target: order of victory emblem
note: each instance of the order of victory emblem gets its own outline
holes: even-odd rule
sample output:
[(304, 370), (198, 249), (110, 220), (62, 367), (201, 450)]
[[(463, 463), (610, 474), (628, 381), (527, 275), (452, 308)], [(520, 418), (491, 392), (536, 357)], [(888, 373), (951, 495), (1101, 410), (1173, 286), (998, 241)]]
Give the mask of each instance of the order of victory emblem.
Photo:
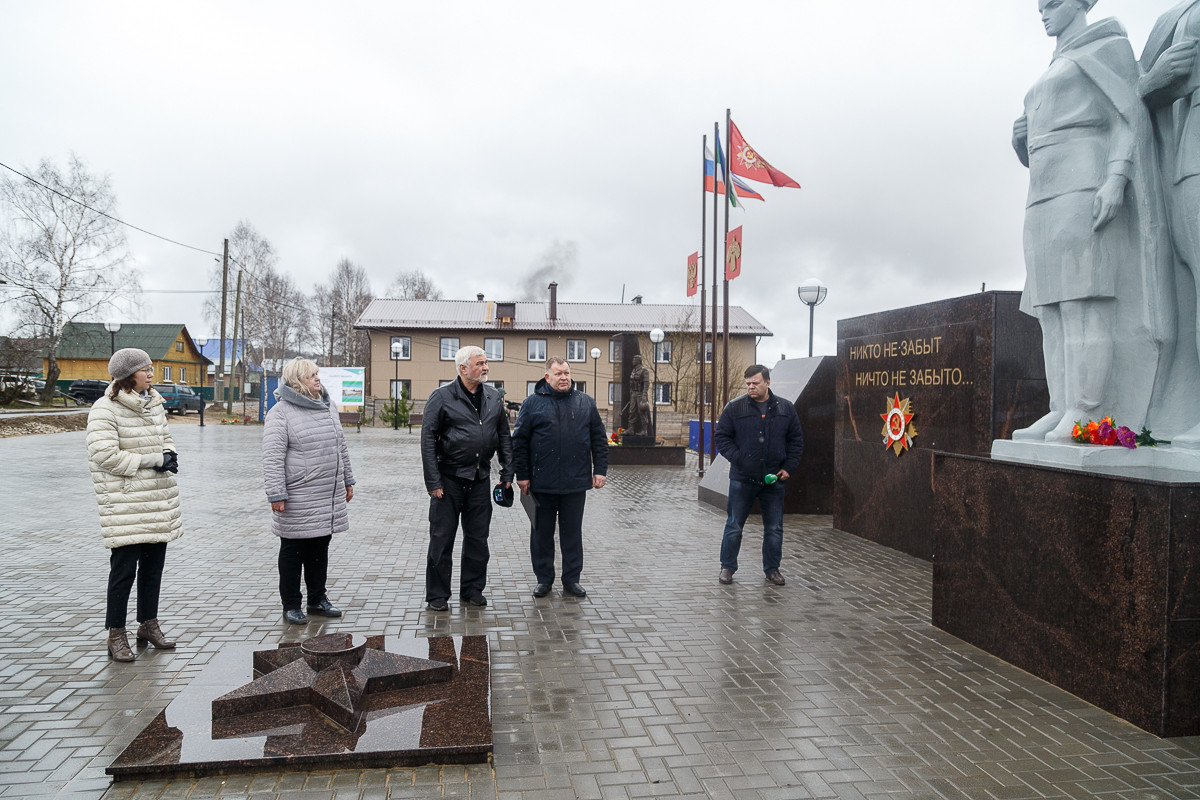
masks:
[(897, 456), (910, 447), (913, 439), (918, 433), (911, 421), (914, 416), (912, 409), (911, 399), (907, 398), (901, 401), (897, 392), (894, 398), (887, 398), (888, 411), (880, 416), (884, 420), (883, 433), (885, 447), (891, 447)]

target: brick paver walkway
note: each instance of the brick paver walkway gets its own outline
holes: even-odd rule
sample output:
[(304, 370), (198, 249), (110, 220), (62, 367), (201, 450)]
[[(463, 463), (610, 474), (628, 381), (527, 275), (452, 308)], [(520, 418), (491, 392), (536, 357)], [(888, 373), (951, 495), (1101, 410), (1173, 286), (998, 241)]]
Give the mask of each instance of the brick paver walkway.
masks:
[(132, 666), (107, 661), (102, 627), (107, 566), (80, 432), (0, 440), (4, 487), (0, 503), (0, 542), (5, 556), (0, 617), (0, 798), (277, 798), (281, 800), (370, 800), (387, 797), (554, 798), (1123, 798), (1200, 798), (1200, 739), (1158, 739), (933, 628), (929, 623), (931, 566), (833, 529), (829, 518), (789, 516), (785, 521), (784, 588), (766, 585), (756, 565), (759, 537), (749, 534), (735, 585), (716, 584), (721, 516), (697, 504), (695, 468), (619, 468), (589, 500), (585, 530), (587, 599), (530, 597), (526, 518), (520, 508), (496, 511), (487, 609), (422, 610), (427, 501), (421, 482), (416, 434), (380, 430), (348, 431), (358, 483), (350, 533), (334, 539), (330, 592), (346, 618), (308, 626), (307, 634), (335, 630), (426, 636), (451, 632), (489, 636), (493, 653), (494, 764), (466, 767), (299, 773), (112, 784), (102, 770), (225, 644), (295, 642), (301, 632), (281, 623), (276, 592), (275, 551), (258, 469), (260, 428), (178, 426), (186, 536), (169, 548), (161, 619), (180, 644), (175, 652), (144, 651)]

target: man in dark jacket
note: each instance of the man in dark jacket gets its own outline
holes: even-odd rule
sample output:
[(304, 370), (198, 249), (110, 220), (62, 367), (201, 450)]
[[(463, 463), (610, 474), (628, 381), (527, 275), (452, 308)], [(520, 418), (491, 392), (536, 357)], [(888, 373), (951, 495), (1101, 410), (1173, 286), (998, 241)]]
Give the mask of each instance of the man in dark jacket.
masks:
[(588, 394), (573, 389), (569, 363), (557, 356), (548, 359), (545, 375), (522, 405), (513, 434), (514, 466), (517, 482), (523, 494), (532, 493), (536, 506), (530, 544), (532, 564), (537, 583), (532, 595), (540, 598), (549, 593), (554, 579), (554, 533), (557, 522), (563, 558), (562, 579), (564, 591), (577, 597), (587, 596), (579, 581), (583, 565), (582, 524), (587, 489), (605, 486), (608, 461), (607, 434), (594, 402)]
[(765, 578), (772, 583), (781, 586), (786, 583), (779, 570), (782, 550), (782, 520), (786, 481), (799, 467), (803, 450), (803, 437), (798, 417), (792, 403), (770, 392), (770, 371), (763, 365), (751, 365), (744, 372), (747, 394), (730, 401), (722, 412), (715, 436), (718, 452), (729, 461), (728, 514), (721, 545), (719, 583), (730, 584), (737, 569), (743, 528), (755, 498), (760, 502), (764, 528), (762, 553)]
[(426, 575), (426, 598), (429, 610), (447, 611), (450, 596), (454, 545), (460, 518), (464, 536), (460, 573), (460, 599), (478, 607), (488, 605), (484, 592), (489, 554), (488, 542), (491, 508), (490, 461), (499, 452), (500, 482), (508, 489), (512, 480), (512, 447), (507, 414), (497, 390), (485, 384), (488, 374), (488, 361), (481, 347), (470, 346), (459, 349), (455, 358), (459, 375), (455, 381), (433, 391), (425, 406), (421, 434), (421, 449), (425, 485), (431, 497), (430, 514), (430, 538)]

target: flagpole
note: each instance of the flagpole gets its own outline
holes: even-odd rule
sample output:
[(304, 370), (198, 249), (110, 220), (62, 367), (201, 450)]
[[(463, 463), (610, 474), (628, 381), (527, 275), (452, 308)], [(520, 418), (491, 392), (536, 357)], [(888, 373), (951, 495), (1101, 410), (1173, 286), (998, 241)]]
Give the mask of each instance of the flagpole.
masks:
[[(717, 176), (714, 152), (714, 187), (712, 212), (713, 216), (713, 230), (712, 253), (713, 262), (712, 281), (712, 328), (713, 356), (711, 370), (712, 400), (712, 417), (714, 421), (718, 420), (718, 405), (721, 395), (718, 390), (717, 373), (717, 350), (716, 341), (717, 337), (718, 317), (717, 273), (723, 260), (718, 255), (718, 209)], [(719, 148), (720, 138), (719, 123), (714, 122), (714, 138)], [(710, 450), (710, 464), (715, 457), (715, 448)]]
[[(701, 269), (699, 277), (700, 295), (700, 328), (698, 360), (699, 364), (699, 379), (698, 396), (699, 416), (698, 449), (699, 476), (703, 478), (705, 470), (705, 368), (704, 357), (706, 334), (706, 319), (707, 315), (705, 283), (707, 276), (706, 272), (708, 260), (705, 256), (706, 232), (706, 186), (707, 138), (705, 134), (702, 138), (702, 189), (701, 218), (702, 222), (700, 256), (700, 265)], [(714, 165), (714, 195), (715, 191), (715, 163)]]
[[(729, 371), (729, 285), (728, 274), (726, 270), (723, 286), (723, 352), (722, 356), (723, 376), (723, 402), (728, 403)], [(731, 189), (728, 159), (733, 157), (731, 152), (725, 159), (725, 180), (726, 186), (724, 226), (724, 241), (728, 242), (729, 224), (730, 193)], [(729, 143), (730, 109), (726, 109), (726, 135), (725, 139), (727, 152)]]

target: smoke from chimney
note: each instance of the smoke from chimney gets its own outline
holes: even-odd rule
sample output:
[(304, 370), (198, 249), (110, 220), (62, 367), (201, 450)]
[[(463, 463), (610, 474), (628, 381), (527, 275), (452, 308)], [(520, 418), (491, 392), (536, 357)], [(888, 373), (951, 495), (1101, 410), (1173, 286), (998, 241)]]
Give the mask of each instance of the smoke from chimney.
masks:
[(538, 301), (545, 297), (542, 293), (549, 282), (556, 281), (564, 290), (569, 288), (579, 267), (578, 245), (573, 241), (563, 242), (556, 241), (541, 254), (529, 272), (518, 281), (520, 295), (519, 299), (526, 301)]
[(550, 298), (549, 307), (549, 317), (550, 321), (557, 321), (557, 311), (556, 307), (557, 303), (557, 282), (551, 282), (549, 285)]

